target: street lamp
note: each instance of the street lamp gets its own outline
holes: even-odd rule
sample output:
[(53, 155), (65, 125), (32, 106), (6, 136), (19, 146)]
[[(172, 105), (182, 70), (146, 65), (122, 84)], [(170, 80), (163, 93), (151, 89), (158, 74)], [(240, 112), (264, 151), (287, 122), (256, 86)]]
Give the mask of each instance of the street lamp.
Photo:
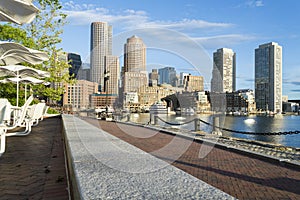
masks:
[(108, 102), (107, 104), (108, 94), (108, 83), (110, 76), (110, 72), (109, 71), (105, 71), (104, 76), (104, 80), (105, 88), (104, 86), (106, 94), (106, 98), (105, 103), (108, 110), (108, 104), (107, 106)]

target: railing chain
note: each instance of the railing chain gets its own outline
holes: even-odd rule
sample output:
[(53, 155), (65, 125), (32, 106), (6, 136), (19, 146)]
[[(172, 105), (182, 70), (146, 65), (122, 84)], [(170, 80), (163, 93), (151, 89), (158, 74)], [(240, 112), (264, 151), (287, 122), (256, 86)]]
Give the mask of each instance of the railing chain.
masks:
[(158, 116), (156, 117), (161, 120), (163, 122), (169, 125), (178, 126), (187, 124), (195, 121), (195, 119), (197, 119), (201, 122), (205, 124), (221, 130), (229, 132), (242, 134), (257, 135), (286, 135), (299, 134), (300, 132), (299, 130), (293, 131), (287, 131), (281, 132), (283, 131), (275, 132), (251, 132), (235, 130), (230, 129), (222, 127), (216, 126), (210, 123), (205, 121), (198, 118), (196, 118), (192, 120), (186, 122), (180, 123), (172, 123), (167, 121), (163, 119)]

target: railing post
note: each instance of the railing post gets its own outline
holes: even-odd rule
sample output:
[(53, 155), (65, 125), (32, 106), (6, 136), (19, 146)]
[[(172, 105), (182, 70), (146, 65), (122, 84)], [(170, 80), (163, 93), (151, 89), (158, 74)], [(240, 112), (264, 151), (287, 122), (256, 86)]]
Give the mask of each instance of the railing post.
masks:
[(194, 125), (195, 131), (200, 131), (200, 122), (198, 118), (195, 118), (194, 121)]
[(154, 115), (154, 125), (157, 125), (158, 123), (158, 116), (156, 115)]
[(215, 126), (219, 126), (218, 127), (220, 126), (220, 120), (219, 116), (215, 116), (214, 114), (213, 119), (213, 127), (212, 134), (214, 134), (222, 136), (222, 132), (219, 130), (220, 129)]
[(130, 120), (130, 114), (127, 114), (127, 122), (131, 121)]
[(150, 113), (150, 119), (149, 124), (151, 125), (152, 124), (154, 119), (153, 120), (153, 115), (154, 114)]

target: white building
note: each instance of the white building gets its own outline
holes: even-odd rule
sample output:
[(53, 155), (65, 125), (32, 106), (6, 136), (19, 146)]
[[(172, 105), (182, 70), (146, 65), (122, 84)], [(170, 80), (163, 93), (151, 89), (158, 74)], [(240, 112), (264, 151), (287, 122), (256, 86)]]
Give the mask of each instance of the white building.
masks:
[(128, 92), (126, 93), (125, 94), (125, 104), (134, 103), (134, 104), (139, 103), (138, 97), (138, 93), (136, 92)]
[(231, 49), (226, 48), (222, 48), (217, 50), (217, 51), (213, 53), (213, 61), (214, 61), (212, 77), (211, 84), (211, 92), (232, 92), (236, 90), (236, 53)]
[(105, 56), (112, 55), (112, 26), (109, 25), (105, 22), (93, 22), (91, 25), (91, 34), (90, 55), (90, 80), (93, 82), (97, 82), (99, 85), (99, 89), (104, 92), (104, 82), (105, 60)]

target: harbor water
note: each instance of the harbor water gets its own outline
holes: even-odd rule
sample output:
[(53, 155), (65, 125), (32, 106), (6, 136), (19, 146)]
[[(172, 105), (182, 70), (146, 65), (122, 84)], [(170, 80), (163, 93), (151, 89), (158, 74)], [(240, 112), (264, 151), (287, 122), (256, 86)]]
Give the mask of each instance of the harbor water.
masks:
[[(278, 132), (296, 131), (300, 131), (300, 116), (294, 115), (286, 115), (264, 116), (253, 115), (247, 116), (224, 116), (226, 115), (220, 117), (220, 126), (232, 130), (243, 131), (259, 133)], [(276, 136), (242, 134), (234, 133), (230, 132), (222, 131), (223, 136), (227, 136), (267, 142), (289, 146), (293, 147), (300, 148), (300, 134), (286, 135), (274, 135)], [(167, 115), (163, 114), (158, 116), (166, 121), (176, 124), (190, 121), (195, 118), (199, 118), (204, 121), (208, 122), (212, 124), (213, 116), (208, 114), (201, 114), (189, 116)], [(147, 124), (150, 120), (150, 113), (131, 113), (130, 116), (130, 121), (138, 123)], [(170, 126), (182, 129), (190, 130), (194, 130), (194, 124), (193, 122), (183, 125), (178, 126), (165, 124), (160, 120), (157, 122), (162, 126), (170, 127)], [(200, 123), (200, 130), (211, 133), (213, 127)]]

